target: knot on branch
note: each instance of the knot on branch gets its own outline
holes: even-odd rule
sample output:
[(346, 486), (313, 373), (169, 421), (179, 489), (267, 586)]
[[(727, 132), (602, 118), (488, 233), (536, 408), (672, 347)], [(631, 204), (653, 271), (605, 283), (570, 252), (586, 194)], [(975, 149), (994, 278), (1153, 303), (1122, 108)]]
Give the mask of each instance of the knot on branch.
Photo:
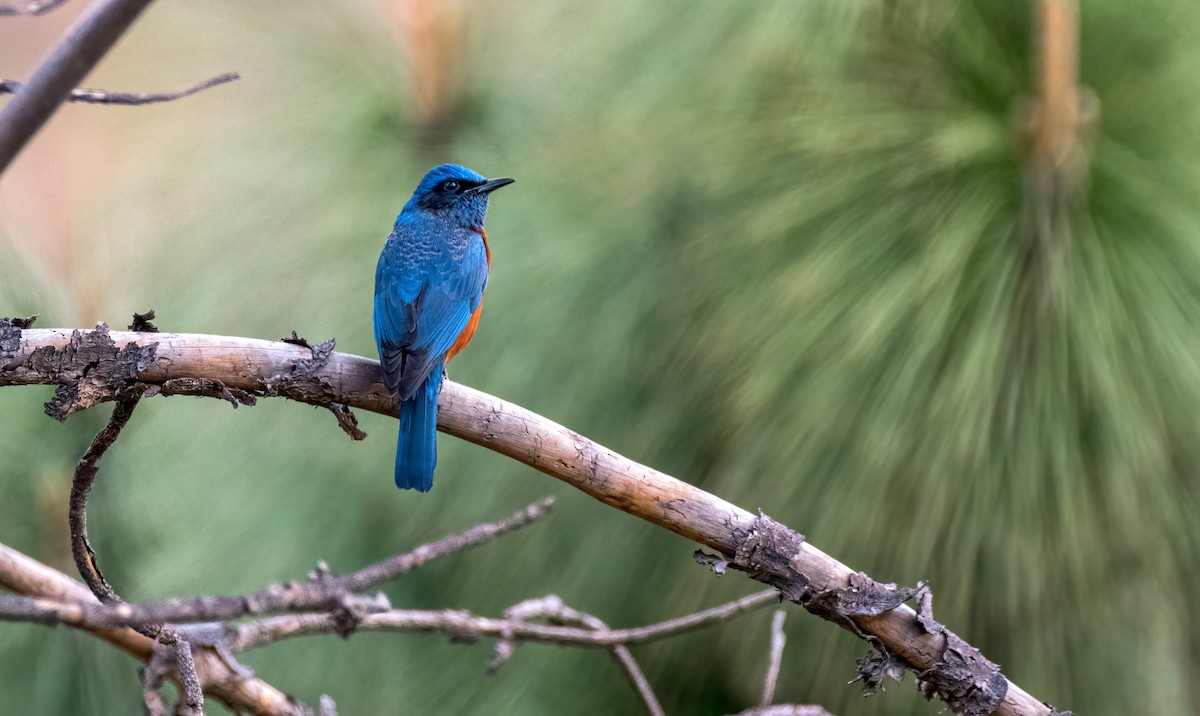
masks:
[(119, 349), (111, 338), (106, 324), (100, 322), (93, 331), (73, 331), (68, 344), (60, 350), (49, 346), (40, 347), (33, 352), (24, 366), (16, 369), (18, 373), (24, 372), (53, 378), (58, 385), (53, 399), (44, 405), (46, 414), (61, 422), (75, 412), (126, 395), (137, 386), (137, 375), (148, 368), (154, 360), (158, 343), (141, 346), (133, 343)]
[(346, 593), (337, 598), (338, 606), (331, 612), (334, 625), (334, 632), (343, 639), (347, 639), (356, 632), (366, 616), (372, 614), (385, 612), (391, 609), (390, 601), (384, 593), (380, 592), (371, 597)]

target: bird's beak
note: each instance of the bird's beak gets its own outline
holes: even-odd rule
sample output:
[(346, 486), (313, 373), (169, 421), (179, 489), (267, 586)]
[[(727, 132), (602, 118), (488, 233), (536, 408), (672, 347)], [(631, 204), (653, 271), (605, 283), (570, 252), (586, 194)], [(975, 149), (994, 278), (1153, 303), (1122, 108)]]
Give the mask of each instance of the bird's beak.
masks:
[(487, 194), (495, 190), (514, 182), (515, 180), (511, 178), (493, 178), (469, 190), (470, 193)]

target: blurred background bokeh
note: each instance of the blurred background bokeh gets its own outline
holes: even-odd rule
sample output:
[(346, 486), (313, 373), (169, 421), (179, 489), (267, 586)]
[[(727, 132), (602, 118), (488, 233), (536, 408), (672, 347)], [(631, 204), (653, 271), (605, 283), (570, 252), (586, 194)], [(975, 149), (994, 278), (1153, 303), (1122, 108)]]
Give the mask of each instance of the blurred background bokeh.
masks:
[[(494, 197), (488, 225), (494, 259), (483, 325), (451, 377), (536, 410), (630, 456), (796, 527), (826, 551), (884, 581), (931, 583), (938, 615), (1034, 695), (1081, 714), (1200, 714), (1200, 360), (1200, 6), (1192, 0), (1088, 0), (1080, 18), (1081, 127), (1065, 190), (1040, 178), (1029, 130), (1037, 88), (1036, 4), (1009, 0), (658, 2), (212, 0), (154, 5), (85, 84), (117, 91), (168, 91), (232, 69), (244, 79), (176, 103), (139, 108), (66, 106), (0, 182), (0, 315), (41, 314), (40, 326), (124, 325), (132, 312), (156, 308), (163, 330), (277, 338), (293, 330), (372, 357), (371, 300), (374, 262), (394, 217), (425, 168), (449, 160), (519, 181)], [(545, 493), (560, 498), (554, 517), (488, 547), (433, 564), (387, 588), (395, 606), (499, 612), (516, 601), (549, 593), (620, 626), (654, 622), (748, 593), (757, 586), (738, 576), (717, 578), (690, 562), (691, 544), (486, 450), (442, 436), (438, 480), (430, 495), (397, 492), (391, 478), (394, 420), (362, 414), (369, 440), (351, 444), (325, 412), (274, 400), (234, 412), (220, 401), (176, 398), (146, 401), (102, 469), (89, 517), (107, 577), (129, 599), (242, 591), (304, 574), (321, 558), (339, 572), (512, 510)], [(370, 634), (289, 641), (246, 656), (260, 676), (309, 703), (328, 692), (345, 713), (500, 714), (627, 713), (640, 708), (616, 665), (602, 653), (528, 645), (494, 678), (483, 673), (490, 653), (429, 635)], [(58, 424), (42, 415), (43, 387), (0, 391), (0, 540), (72, 573), (65, 514), (70, 470), (108, 408)], [(141, 708), (135, 664), (109, 646), (67, 630), (8, 624), (0, 629), (0, 690), (4, 713), (128, 714)], [(769, 610), (699, 633), (635, 650), (670, 714), (725, 714), (755, 703), (767, 654)], [(907, 683), (867, 700), (849, 682), (865, 643), (799, 612), (790, 619), (779, 700), (821, 704), (840, 715), (938, 713)], [(25, 79), (83, 2), (42, 18), (0, 18), (0, 75)]]

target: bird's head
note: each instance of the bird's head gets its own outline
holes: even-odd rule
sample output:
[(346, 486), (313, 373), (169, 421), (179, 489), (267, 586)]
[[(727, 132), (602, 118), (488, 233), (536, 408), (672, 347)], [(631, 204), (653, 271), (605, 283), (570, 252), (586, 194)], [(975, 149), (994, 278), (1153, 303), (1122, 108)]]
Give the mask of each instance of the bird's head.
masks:
[(513, 182), (511, 178), (488, 179), (468, 168), (454, 164), (443, 164), (428, 171), (422, 179), (408, 203), (404, 207), (405, 211), (416, 210), (432, 213), (467, 227), (483, 225), (490, 192)]

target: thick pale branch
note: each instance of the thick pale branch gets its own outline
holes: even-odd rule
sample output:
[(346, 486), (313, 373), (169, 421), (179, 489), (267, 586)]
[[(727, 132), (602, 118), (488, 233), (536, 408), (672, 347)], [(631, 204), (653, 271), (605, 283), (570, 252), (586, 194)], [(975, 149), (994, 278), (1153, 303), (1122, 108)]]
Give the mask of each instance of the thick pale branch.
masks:
[[(897, 601), (871, 608), (887, 590), (808, 543), (799, 535), (687, 483), (629, 459), (531, 411), (468, 387), (446, 382), (439, 403), (439, 429), (518, 460), (571, 485), (609, 505), (663, 527), (717, 551), (757, 579), (782, 587), (786, 596), (846, 628), (922, 674), (922, 679), (945, 672), (948, 653), (966, 649), (977, 662), (981, 655), (929, 617), (919, 620), (915, 610)], [(229, 387), (261, 394), (278, 395), (318, 405), (335, 403), (395, 416), (397, 404), (382, 387), (377, 361), (333, 352), (314, 365), (312, 350), (284, 343), (243, 338), (183, 334), (111, 332), (116, 347), (154, 345), (152, 359), (135, 371), (137, 381), (153, 384), (179, 378), (212, 379)], [(54, 355), (71, 345), (73, 331), (59, 329), (22, 329), (15, 350), (0, 350), (0, 384), (57, 384), (65, 378), (54, 374)], [(999, 676), (1001, 699), (995, 714), (1050, 716), (1051, 708)], [(962, 695), (979, 691), (969, 680), (949, 675)]]

